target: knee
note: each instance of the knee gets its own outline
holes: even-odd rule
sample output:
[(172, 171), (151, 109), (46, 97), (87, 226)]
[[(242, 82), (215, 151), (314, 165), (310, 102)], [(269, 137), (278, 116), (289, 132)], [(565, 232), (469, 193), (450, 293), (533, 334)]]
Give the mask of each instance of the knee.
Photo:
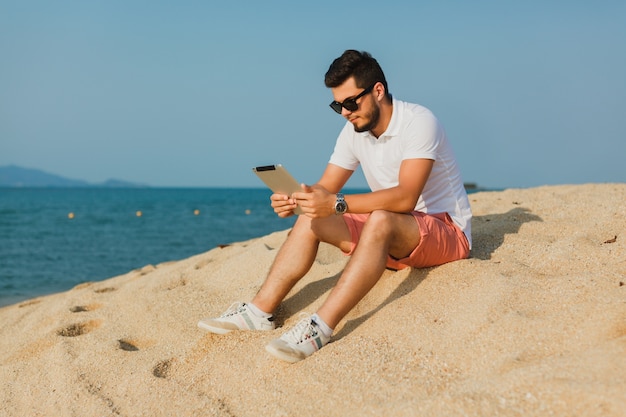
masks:
[(329, 232), (329, 228), (324, 223), (321, 219), (312, 219), (309, 217), (304, 215), (300, 215), (296, 221), (293, 227), (292, 232), (299, 236), (306, 236), (313, 239), (320, 241), (325, 241)]
[(319, 240), (323, 241), (327, 241), (334, 236), (337, 229), (331, 225), (329, 225), (329, 222), (324, 219), (311, 219), (307, 226), (310, 230), (312, 234), (316, 236)]
[(310, 228), (311, 232), (319, 241), (328, 243), (334, 246), (339, 247), (345, 252), (349, 252), (351, 245), (351, 232), (343, 217), (344, 216), (332, 216), (327, 218), (313, 219), (310, 223)]
[(365, 227), (363, 233), (374, 233), (380, 235), (386, 235), (390, 233), (392, 229), (392, 215), (389, 211), (383, 210), (376, 210), (371, 213), (366, 222)]
[(292, 232), (296, 234), (302, 234), (300, 233), (310, 234), (314, 233), (312, 229), (311, 219), (307, 216), (301, 214), (296, 220), (292, 228)]

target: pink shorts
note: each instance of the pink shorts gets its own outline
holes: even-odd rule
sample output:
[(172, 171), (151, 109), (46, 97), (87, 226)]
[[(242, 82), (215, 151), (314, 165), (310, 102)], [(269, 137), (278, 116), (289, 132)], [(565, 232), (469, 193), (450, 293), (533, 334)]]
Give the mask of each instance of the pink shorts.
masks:
[[(455, 225), (447, 213), (430, 214), (414, 211), (412, 213), (418, 225), (420, 232), (420, 242), (408, 257), (399, 260), (388, 255), (387, 268), (397, 270), (409, 267), (422, 268), (435, 266), (468, 257), (470, 251), (468, 241), (465, 235), (459, 227)], [(347, 213), (343, 217), (350, 231), (352, 243), (350, 252), (345, 255), (350, 255), (354, 252), (363, 228), (370, 214), (357, 214)]]

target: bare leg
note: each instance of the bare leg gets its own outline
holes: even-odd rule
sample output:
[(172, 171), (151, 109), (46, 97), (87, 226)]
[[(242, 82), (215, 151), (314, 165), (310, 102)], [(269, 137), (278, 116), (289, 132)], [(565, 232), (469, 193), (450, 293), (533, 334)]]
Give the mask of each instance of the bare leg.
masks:
[(335, 241), (344, 241), (343, 246), (349, 245), (350, 237), (349, 231), (342, 218), (338, 216), (314, 220), (306, 216), (300, 216), (286, 240), (281, 247), (260, 290), (253, 299), (252, 303), (264, 312), (273, 313), (278, 306), (293, 287), (310, 269), (315, 259), (320, 241), (316, 233), (333, 235)]
[(329, 327), (334, 328), (339, 322), (369, 291), (376, 283), (384, 271), (388, 254), (391, 254), (399, 258), (406, 256), (418, 245), (420, 240), (419, 229), (413, 216), (382, 211), (376, 211), (371, 214), (362, 232), (360, 240), (356, 249), (339, 280), (317, 313)]

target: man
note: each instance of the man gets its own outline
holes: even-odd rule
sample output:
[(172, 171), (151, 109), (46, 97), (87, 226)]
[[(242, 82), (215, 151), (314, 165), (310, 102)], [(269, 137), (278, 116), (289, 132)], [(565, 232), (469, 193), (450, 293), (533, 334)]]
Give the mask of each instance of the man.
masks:
[[(203, 329), (220, 334), (236, 330), (271, 330), (275, 328), (272, 314), (293, 287), (310, 269), (315, 259), (319, 243), (326, 242), (339, 248), (351, 257), (336, 285), (318, 311), (312, 316), (304, 318), (296, 326), (268, 344), (265, 349), (277, 358), (290, 362), (296, 362), (311, 355), (328, 343), (334, 328), (377, 282), (386, 268), (429, 267), (468, 257), (471, 245), (471, 210), (456, 161), (443, 128), (429, 110), (421, 106), (400, 101), (391, 96), (382, 70), (376, 60), (368, 53), (348, 50), (333, 62), (325, 76), (325, 85), (331, 89), (334, 100), (329, 106), (348, 120), (340, 133), (326, 169), (318, 183), (290, 196), (277, 194), (271, 195), (271, 205), (279, 217), (293, 216), (295, 207), (300, 206), (302, 211), (276, 258), (261, 288), (250, 303), (234, 303), (221, 317), (201, 320), (198, 324)], [(360, 163), (371, 192), (344, 196), (340, 191)]]

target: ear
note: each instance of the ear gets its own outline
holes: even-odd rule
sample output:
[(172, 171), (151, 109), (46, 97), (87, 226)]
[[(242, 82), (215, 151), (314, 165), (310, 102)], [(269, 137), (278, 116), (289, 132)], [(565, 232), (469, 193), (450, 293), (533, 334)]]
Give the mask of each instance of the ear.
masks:
[(374, 86), (373, 91), (377, 101), (381, 101), (384, 100), (386, 92), (385, 89), (384, 85), (380, 82), (379, 82)]

